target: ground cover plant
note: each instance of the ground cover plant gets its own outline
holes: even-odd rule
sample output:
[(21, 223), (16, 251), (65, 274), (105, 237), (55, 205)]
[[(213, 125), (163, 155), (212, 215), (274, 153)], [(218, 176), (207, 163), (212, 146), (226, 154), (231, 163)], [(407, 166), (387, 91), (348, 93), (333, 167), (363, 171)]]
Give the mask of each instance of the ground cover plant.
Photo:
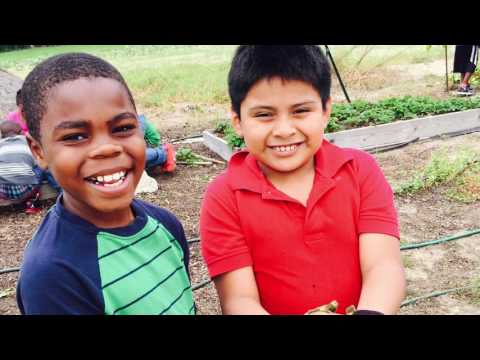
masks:
[[(362, 127), (376, 125), (386, 124), (391, 122), (447, 113), (480, 108), (480, 98), (464, 98), (434, 99), (430, 97), (420, 97), (406, 96), (399, 98), (390, 98), (375, 102), (369, 102), (361, 100), (356, 100), (351, 103), (335, 104), (333, 106), (331, 116), (325, 132), (328, 133)], [(237, 136), (230, 124), (229, 120), (220, 120), (215, 128), (215, 132), (223, 136), (231, 148), (240, 148), (244, 146), (243, 139)]]
[(425, 167), (413, 174), (410, 179), (403, 183), (394, 185), (394, 190), (397, 195), (411, 195), (418, 191), (427, 190), (435, 186), (446, 185), (447, 187), (444, 191), (445, 195), (450, 199), (466, 203), (470, 203), (480, 199), (480, 153), (468, 147), (464, 147), (452, 152), (447, 148), (441, 148), (432, 153), (431, 158)]

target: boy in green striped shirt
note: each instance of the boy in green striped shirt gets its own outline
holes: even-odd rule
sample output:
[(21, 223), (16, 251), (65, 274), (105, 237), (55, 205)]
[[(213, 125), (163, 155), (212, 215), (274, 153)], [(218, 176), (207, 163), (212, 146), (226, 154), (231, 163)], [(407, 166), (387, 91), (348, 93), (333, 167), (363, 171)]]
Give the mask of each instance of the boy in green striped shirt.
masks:
[(29, 128), (28, 143), (40, 167), (49, 169), (63, 190), (56, 203), (43, 220), (25, 251), (17, 289), (17, 301), (22, 314), (126, 314), (195, 314), (195, 308), (188, 270), (189, 252), (182, 225), (174, 215), (166, 210), (133, 198), (134, 192), (145, 166), (145, 145), (132, 95), (121, 74), (107, 62), (88, 54), (72, 53), (52, 57), (37, 65), (27, 77), (22, 87), (23, 115)]

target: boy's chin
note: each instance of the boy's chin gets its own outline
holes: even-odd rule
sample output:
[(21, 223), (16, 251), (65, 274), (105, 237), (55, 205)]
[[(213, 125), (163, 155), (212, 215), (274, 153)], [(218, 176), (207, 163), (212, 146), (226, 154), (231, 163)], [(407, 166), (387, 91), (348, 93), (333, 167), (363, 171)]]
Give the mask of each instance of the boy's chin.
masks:
[(133, 200), (134, 196), (133, 194), (130, 196), (124, 196), (120, 199), (107, 199), (99, 201), (96, 201), (90, 205), (98, 212), (103, 213), (113, 213), (129, 209)]

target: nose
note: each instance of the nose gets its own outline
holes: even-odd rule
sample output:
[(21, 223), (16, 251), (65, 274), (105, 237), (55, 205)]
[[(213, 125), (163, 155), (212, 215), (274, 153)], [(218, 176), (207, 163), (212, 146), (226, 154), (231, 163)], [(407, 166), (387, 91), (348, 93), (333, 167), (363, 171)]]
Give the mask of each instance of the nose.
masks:
[(90, 158), (95, 159), (100, 159), (114, 157), (119, 156), (123, 151), (123, 149), (121, 145), (109, 143), (107, 143), (99, 145), (92, 150), (90, 151), (89, 156)]
[(282, 137), (286, 138), (295, 135), (297, 131), (295, 126), (294, 125), (293, 120), (290, 119), (288, 115), (284, 115), (286, 116), (279, 116), (275, 122), (273, 133), (274, 136)]

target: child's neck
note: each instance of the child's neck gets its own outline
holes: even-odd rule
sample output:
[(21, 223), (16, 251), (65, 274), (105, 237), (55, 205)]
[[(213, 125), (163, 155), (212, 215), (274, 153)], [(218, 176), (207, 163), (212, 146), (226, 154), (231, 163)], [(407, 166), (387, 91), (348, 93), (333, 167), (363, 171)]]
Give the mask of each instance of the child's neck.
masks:
[(307, 206), (307, 202), (311, 191), (312, 190), (315, 176), (315, 163), (313, 157), (307, 164), (291, 172), (276, 172), (262, 164), (259, 164), (262, 171), (268, 180), (279, 190), (301, 203), (302, 205)]
[(66, 209), (72, 213), (89, 222), (99, 228), (117, 228), (127, 226), (133, 222), (135, 218), (134, 212), (130, 206), (125, 209), (122, 209), (110, 212), (101, 212), (86, 206), (76, 201), (66, 193), (63, 194), (63, 204)]

